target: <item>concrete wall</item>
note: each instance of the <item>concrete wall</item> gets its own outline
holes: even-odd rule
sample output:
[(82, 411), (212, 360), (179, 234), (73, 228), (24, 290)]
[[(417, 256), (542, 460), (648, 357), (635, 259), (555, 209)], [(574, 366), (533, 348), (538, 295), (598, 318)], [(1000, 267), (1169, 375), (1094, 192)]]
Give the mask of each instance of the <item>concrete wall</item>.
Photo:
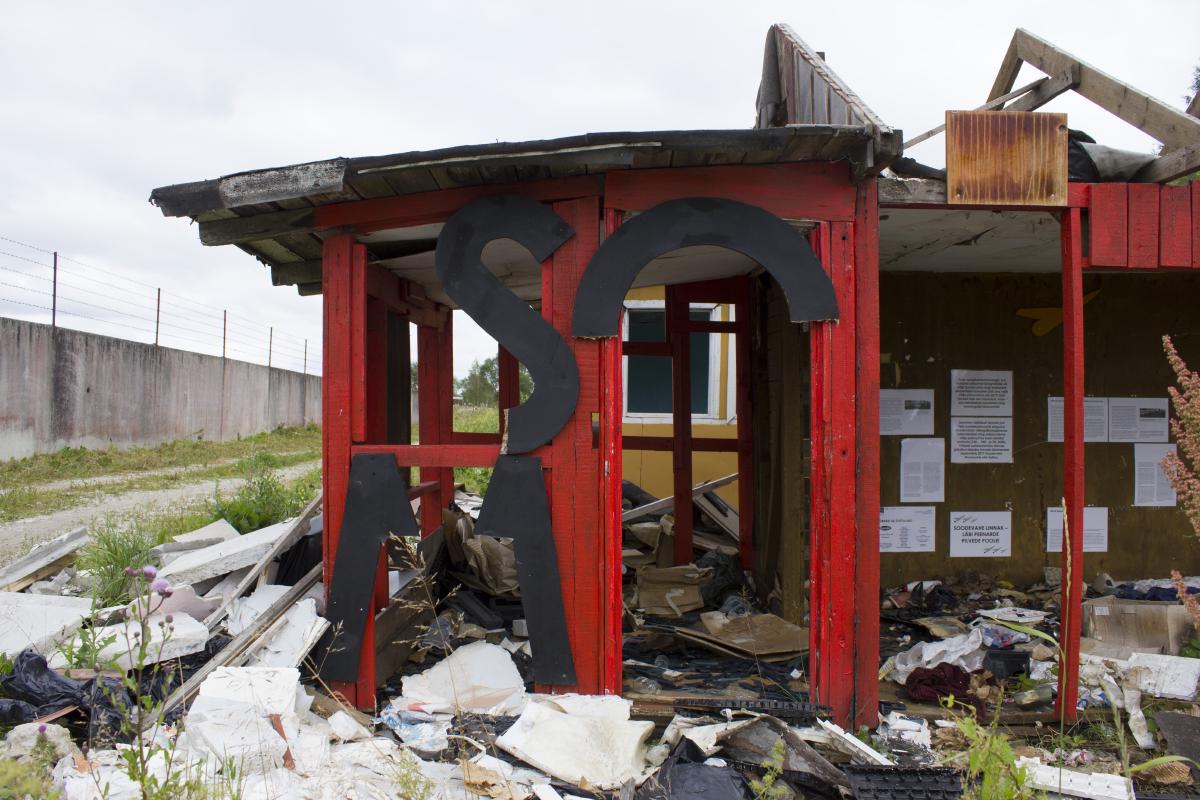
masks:
[(182, 438), (228, 439), (290, 425), (321, 421), (321, 378), (237, 361), (0, 317), (0, 459), (18, 458), (71, 446), (95, 447), (151, 445)]

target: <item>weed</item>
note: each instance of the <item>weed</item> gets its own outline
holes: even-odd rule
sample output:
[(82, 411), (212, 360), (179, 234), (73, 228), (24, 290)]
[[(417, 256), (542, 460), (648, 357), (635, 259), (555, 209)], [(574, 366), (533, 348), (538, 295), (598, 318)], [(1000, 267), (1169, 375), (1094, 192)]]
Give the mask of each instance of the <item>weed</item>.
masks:
[(782, 773), (785, 760), (786, 749), (783, 739), (779, 737), (773, 745), (770, 757), (763, 761), (761, 765), (765, 770), (762, 778), (751, 778), (750, 783), (751, 789), (754, 793), (754, 800), (778, 800), (782, 798), (791, 796), (793, 793), (786, 783), (777, 783)]
[[(963, 796), (967, 800), (991, 800), (995, 798), (1005, 798), (1009, 800), (1033, 800), (1040, 796), (1031, 785), (1026, 770), (1016, 764), (1016, 758), (1007, 736), (999, 731), (999, 706), (989, 725), (981, 724), (975, 716), (975, 709), (964, 705), (965, 713), (956, 714), (954, 718), (956, 726), (968, 742), (967, 757), (967, 772)], [(947, 708), (953, 710), (957, 704), (952, 695), (943, 701)]]
[(253, 463), (245, 481), (231, 497), (225, 498), (216, 492), (212, 504), (212, 510), (215, 517), (225, 519), (240, 532), (244, 533), (283, 521), (300, 513), (313, 496), (315, 489), (312, 473), (304, 476), (291, 486), (284, 484), (277, 474), (260, 463)]
[(60, 793), (52, 789), (49, 771), (32, 761), (19, 762), (12, 759), (1, 759), (0, 764), (0, 800), (55, 800), (60, 797)]
[[(455, 431), (470, 432), (495, 433), (499, 432), (499, 410), (494, 406), (455, 406), (453, 410), (453, 427)], [(488, 486), (492, 472), (492, 468), (474, 467), (460, 467), (454, 469), (454, 482), (464, 484), (467, 490), (482, 495)]]
[(132, 599), (133, 580), (126, 572), (127, 568), (150, 563), (151, 549), (156, 543), (149, 535), (139, 528), (121, 524), (116, 518), (110, 515), (101, 523), (93, 528), (90, 540), (78, 552), (76, 566), (79, 570), (88, 572), (94, 581), (93, 596), (96, 607), (120, 605)]

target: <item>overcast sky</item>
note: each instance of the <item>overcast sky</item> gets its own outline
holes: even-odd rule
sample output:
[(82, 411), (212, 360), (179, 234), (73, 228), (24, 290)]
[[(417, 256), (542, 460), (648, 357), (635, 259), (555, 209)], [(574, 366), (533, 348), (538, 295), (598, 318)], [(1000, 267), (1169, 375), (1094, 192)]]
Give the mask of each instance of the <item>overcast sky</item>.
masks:
[[(863, 0), (855, 3), (750, 2), (582, 3), (221, 2), (11, 3), (0, 28), (0, 236), (75, 258), (62, 264), (63, 289), (63, 310), (110, 321), (63, 316), (64, 324), (140, 339), (152, 338), (155, 286), (164, 288), (164, 343), (219, 353), (222, 308), (230, 311), (232, 356), (264, 360), (268, 325), (278, 328), (276, 362), (299, 369), (303, 339), (319, 354), (320, 298), (299, 298), (293, 288), (272, 288), (267, 268), (234, 247), (205, 248), (186, 220), (166, 219), (146, 201), (152, 188), (251, 169), (340, 156), (361, 156), (484, 142), (546, 138), (592, 131), (747, 127), (752, 124), (764, 37), (771, 22), (789, 22), (885, 121), (911, 135), (941, 123), (944, 111), (983, 103), (1014, 28), (1022, 26), (1178, 108), (1200, 57), (1200, 1), (978, 3)], [(0, 240), (0, 283), (0, 314), (44, 320), (49, 255)], [(1050, 105), (1103, 143), (1147, 151), (1154, 142), (1080, 98), (1064, 96)], [(495, 352), (479, 331), (464, 331), (456, 371)], [(940, 166), (940, 136), (910, 154)], [(117, 271), (138, 284), (97, 270)]]

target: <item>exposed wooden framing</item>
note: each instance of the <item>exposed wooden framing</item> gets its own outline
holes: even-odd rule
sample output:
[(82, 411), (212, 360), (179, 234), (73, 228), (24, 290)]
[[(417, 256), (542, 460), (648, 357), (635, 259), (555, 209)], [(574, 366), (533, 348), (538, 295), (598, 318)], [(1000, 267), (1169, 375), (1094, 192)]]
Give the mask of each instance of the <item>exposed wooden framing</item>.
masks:
[(276, 286), (298, 284), (319, 283), (322, 275), (322, 259), (314, 259), (271, 265), (272, 284)]
[(366, 264), (365, 285), (367, 295), (384, 302), (393, 313), (415, 324), (441, 328), (449, 314), (449, 309), (428, 298), (421, 287), (376, 264)]
[(1057, 97), (1079, 85), (1079, 68), (1073, 65), (1065, 74), (1057, 77), (1046, 79), (1035, 88), (1008, 106), (1003, 109), (1006, 111), (1033, 111), (1045, 105)]
[[(419, 467), (425, 470), (441, 470), (445, 468), (473, 466), (478, 467), (491, 467), (500, 453), (500, 443), (488, 444), (456, 443), (428, 444), (422, 443), (413, 445), (395, 444), (371, 444), (355, 445), (352, 449), (352, 454), (385, 453), (394, 455), (399, 466)], [(534, 453), (543, 458), (544, 465), (553, 460), (553, 455), (539, 450)], [(423, 481), (440, 485), (440, 477)], [(452, 497), (446, 497), (447, 504)], [(438, 522), (440, 526), (440, 508)]]
[(1080, 636), (1082, 615), (1083, 521), (1085, 493), (1084, 450), (1084, 320), (1082, 278), (1082, 215), (1080, 209), (1070, 209), (1062, 215), (1062, 283), (1064, 327), (1064, 446), (1063, 477), (1065, 510), (1062, 554), (1061, 627), (1060, 639), (1065, 663), (1060, 664), (1057, 703), (1068, 721), (1075, 721), (1077, 710)]
[(1200, 170), (1200, 141), (1166, 152), (1145, 166), (1134, 175), (1134, 180), (1138, 181), (1159, 183), (1176, 179)]
[(1200, 121), (1173, 107), (1100, 70), (1024, 29), (1018, 29), (1014, 35), (989, 99), (993, 99), (1011, 88), (1022, 62), (1028, 63), (1050, 76), (1061, 76), (1077, 69), (1079, 81), (1075, 91), (1166, 145), (1168, 150), (1196, 144), (1200, 139)]
[[(674, 446), (672, 437), (662, 436), (624, 435), (622, 439), (622, 446), (623, 450), (644, 451), (672, 451)], [(697, 452), (738, 452), (738, 444), (735, 439), (721, 438), (698, 438), (692, 438), (692, 451)]]
[[(977, 111), (998, 109), (1007, 102), (1025, 94), (1048, 82), (1049, 78), (1043, 77), (1008, 93), (987, 102), (973, 109)], [(937, 135), (945, 130), (945, 124), (943, 123), (904, 142), (903, 146), (906, 150)]]
[[(881, 208), (924, 208), (947, 209), (946, 183), (940, 180), (912, 178), (877, 178), (879, 204)], [(1067, 189), (1067, 207), (1083, 207), (1089, 206), (1089, 194), (1093, 184), (1070, 183)], [(1040, 206), (1005, 207), (1011, 211), (1023, 210), (1030, 211), (1060, 211), (1060, 206)], [(956, 205), (954, 210), (993, 210), (993, 205)]]
[[(605, 650), (603, 672), (606, 690), (619, 692), (622, 684), (623, 658), (621, 645), (624, 610), (622, 591), (622, 543), (623, 539), (622, 524), (623, 503), (622, 486), (623, 371), (622, 340), (619, 335), (600, 341), (601, 377), (599, 388), (600, 398), (600, 451), (602, 462), (602, 477), (601, 528), (604, 546), (603, 635), (608, 644)], [(611, 208), (603, 208), (604, 237), (610, 236), (620, 224), (620, 215)]]

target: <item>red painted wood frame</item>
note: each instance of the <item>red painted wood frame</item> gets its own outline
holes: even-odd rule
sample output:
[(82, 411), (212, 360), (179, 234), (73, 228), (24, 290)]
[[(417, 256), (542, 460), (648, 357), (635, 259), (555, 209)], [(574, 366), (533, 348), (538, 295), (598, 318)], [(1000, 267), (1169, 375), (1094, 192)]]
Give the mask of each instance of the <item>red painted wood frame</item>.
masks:
[[(656, 450), (668, 443), (673, 453), (675, 536), (675, 564), (686, 564), (693, 560), (694, 511), (691, 496), (694, 484), (692, 458), (696, 451), (737, 452), (738, 476), (739, 552), (742, 569), (753, 569), (753, 539), (754, 497), (753, 426), (749, 373), (751, 333), (753, 329), (748, 277), (740, 277), (666, 286), (666, 335), (672, 366), (672, 403), (673, 437), (624, 437), (623, 448), (638, 449), (637, 443), (650, 444)], [(694, 438), (691, 426), (691, 377), (690, 336), (698, 332), (733, 334), (736, 374), (726, 378), (736, 382), (736, 434), (734, 440)], [(733, 321), (700, 321), (689, 318), (691, 303), (729, 305), (733, 310)]]
[(838, 322), (811, 325), (813, 492), (810, 685), (817, 700), (830, 706), (842, 724), (875, 724), (878, 708), (878, 581), (879, 448), (878, 433), (879, 345), (877, 257), (878, 214), (875, 183), (868, 180), (855, 189), (843, 164), (790, 164), (770, 167), (707, 167), (686, 169), (625, 171), (608, 174), (605, 192), (606, 212), (643, 211), (667, 200), (690, 196), (727, 197), (756, 205), (786, 219), (821, 219), (814, 241), (834, 284), (842, 316)]
[[(356, 229), (327, 238), (323, 258), (326, 372), (324, 385), (325, 571), (327, 587), (339, 536), (351, 456), (361, 453), (391, 453), (400, 465), (420, 467), (421, 529), (426, 535), (441, 524), (441, 511), (452, 499), (454, 466), (492, 466), (500, 450), (500, 435), (455, 432), (452, 420), (452, 320), (447, 310), (432, 303), (406, 304), (401, 298), (420, 295), (391, 274), (367, 263), (367, 249), (354, 241), (356, 232), (442, 221), (474, 197), (503, 191), (555, 202), (554, 208), (577, 233), (542, 266), (542, 313), (574, 350), (581, 374), (581, 397), (574, 415), (553, 442), (535, 452), (545, 467), (570, 639), (578, 678), (577, 686), (557, 688), (593, 693), (619, 691), (621, 675), (620, 520), (620, 344), (571, 338), (570, 323), (577, 284), (599, 241), (599, 180), (591, 179), (548, 181), (475, 191), (434, 192), (423, 196), (342, 204), (321, 213), (328, 226)], [(386, 440), (386, 382), (375, 367), (387, 349), (378, 337), (391, 310), (418, 324), (419, 444), (393, 444)], [(355, 705), (369, 709), (374, 703), (374, 614), (364, 633), (359, 681), (332, 687)], [(519, 367), (506, 351), (499, 351), (501, 408), (519, 403)], [(386, 606), (386, 565), (382, 555), (376, 581), (375, 612)], [(600, 419), (600, 440), (593, 438), (593, 417)]]
[(1069, 209), (1061, 215), (1062, 290), (1064, 342), (1063, 346), (1064, 380), (1064, 420), (1063, 501), (1065, 505), (1060, 608), (1060, 637), (1065, 664), (1060, 665), (1058, 695), (1059, 712), (1069, 721), (1076, 720), (1077, 710), (1082, 601), (1084, 486), (1084, 312), (1082, 278), (1083, 269), (1081, 209)]

